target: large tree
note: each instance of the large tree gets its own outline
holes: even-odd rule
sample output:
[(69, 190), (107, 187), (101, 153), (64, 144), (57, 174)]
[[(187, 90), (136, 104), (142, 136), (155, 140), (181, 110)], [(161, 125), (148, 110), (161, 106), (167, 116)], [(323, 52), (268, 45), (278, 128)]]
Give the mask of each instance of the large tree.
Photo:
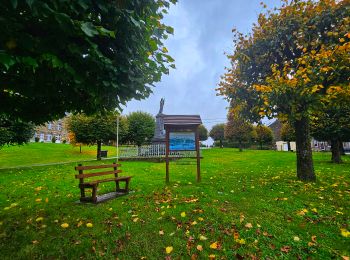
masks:
[(312, 136), (318, 140), (323, 141), (330, 141), (331, 145), (332, 158), (331, 159), (333, 163), (341, 163), (342, 161), (341, 157), (343, 141), (347, 141), (350, 140), (350, 106), (348, 102), (346, 105), (340, 106), (329, 106), (321, 110), (314, 112), (312, 118), (311, 124), (311, 128)]
[(218, 124), (214, 125), (210, 131), (209, 136), (215, 141), (219, 141), (220, 148), (223, 148), (223, 141), (225, 138), (225, 134), (224, 136), (225, 130), (225, 125), (223, 122), (222, 124)]
[[(68, 130), (74, 134), (75, 142), (84, 144), (91, 145), (97, 144), (97, 159), (100, 160), (101, 158), (101, 147), (102, 143), (107, 143), (112, 140), (116, 140), (117, 134), (117, 117), (119, 116), (114, 113), (106, 113), (104, 114), (98, 114), (90, 116), (87, 116), (83, 114), (71, 115), (68, 119), (67, 126), (68, 124)], [(126, 128), (122, 126), (123, 127), (119, 127), (119, 136), (123, 139), (127, 135)]]
[(6, 0), (1, 2), (0, 15), (0, 25), (1, 29), (0, 40), (0, 111), (13, 120), (31, 121), (37, 124), (63, 117), (65, 112), (84, 112), (90, 114), (97, 112), (114, 110), (132, 99), (143, 99), (152, 92), (153, 83), (159, 81), (163, 73), (168, 73), (168, 66), (174, 67), (173, 61), (162, 42), (173, 32), (172, 28), (164, 25), (161, 21), (169, 6), (169, 2), (175, 3), (176, 0), (137, 0), (133, 1), (117, 0), (104, 1), (82, 0), (73, 1), (47, 0), (32, 0), (14, 1)]
[(219, 89), (220, 93), (227, 96), (233, 106), (233, 110), (257, 122), (263, 116), (278, 117), (289, 122), (295, 128), (297, 149), (297, 177), (302, 180), (316, 180), (313, 165), (310, 138), (310, 113), (322, 107), (325, 100), (332, 100), (335, 95), (349, 95), (349, 25), (350, 6), (348, 1), (323, 0), (317, 1), (295, 1), (285, 1), (281, 8), (259, 15), (258, 23), (253, 26), (252, 34), (246, 35), (236, 33), (234, 54), (229, 56), (232, 66), (223, 77)]
[(136, 112), (131, 113), (127, 116), (128, 126), (128, 138), (129, 142), (136, 144), (138, 146), (140, 146), (147, 143), (150, 143), (153, 137), (155, 128), (155, 121), (154, 117), (150, 114), (145, 112), (138, 111)]

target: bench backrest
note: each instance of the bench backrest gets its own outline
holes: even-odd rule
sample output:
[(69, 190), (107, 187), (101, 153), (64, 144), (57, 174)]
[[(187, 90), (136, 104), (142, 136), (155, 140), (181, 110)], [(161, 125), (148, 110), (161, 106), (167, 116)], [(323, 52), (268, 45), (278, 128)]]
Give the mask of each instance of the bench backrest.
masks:
[[(112, 174), (116, 177), (118, 177), (118, 173), (119, 173), (123, 172), (117, 168), (121, 166), (121, 165), (114, 162), (113, 164), (101, 165), (83, 166), (82, 164), (78, 164), (77, 168), (76, 166), (75, 169), (75, 170), (79, 171), (79, 174), (75, 175), (76, 180), (77, 179), (80, 179), (80, 182), (83, 183), (85, 178), (100, 176), (108, 175)], [(90, 173), (84, 173), (84, 170), (91, 170), (100, 169), (104, 169), (107, 168), (113, 168), (113, 170), (111, 171), (94, 172)]]

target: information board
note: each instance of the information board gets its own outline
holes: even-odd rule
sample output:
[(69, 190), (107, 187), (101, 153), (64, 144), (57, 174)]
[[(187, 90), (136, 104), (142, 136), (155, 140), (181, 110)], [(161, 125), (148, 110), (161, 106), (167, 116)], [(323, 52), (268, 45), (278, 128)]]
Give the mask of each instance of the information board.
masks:
[(196, 150), (195, 137), (195, 132), (170, 132), (169, 135), (169, 150), (172, 151), (192, 151)]

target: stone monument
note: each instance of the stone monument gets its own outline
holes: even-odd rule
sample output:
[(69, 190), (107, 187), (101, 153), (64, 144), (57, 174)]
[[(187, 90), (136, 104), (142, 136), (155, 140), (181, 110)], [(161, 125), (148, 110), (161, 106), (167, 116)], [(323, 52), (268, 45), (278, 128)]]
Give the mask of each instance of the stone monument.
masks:
[(165, 138), (164, 119), (163, 109), (165, 101), (164, 98), (161, 98), (160, 103), (160, 108), (158, 113), (156, 116), (156, 125), (153, 140), (152, 138), (152, 143), (155, 144), (164, 144), (165, 142)]

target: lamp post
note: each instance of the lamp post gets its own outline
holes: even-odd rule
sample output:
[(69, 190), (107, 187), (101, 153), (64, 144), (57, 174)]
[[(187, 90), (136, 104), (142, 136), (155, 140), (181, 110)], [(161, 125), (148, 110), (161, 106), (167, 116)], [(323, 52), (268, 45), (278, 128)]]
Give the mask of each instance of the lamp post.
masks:
[(119, 114), (117, 117), (117, 138), (116, 143), (117, 157), (116, 161), (118, 162), (119, 156)]

